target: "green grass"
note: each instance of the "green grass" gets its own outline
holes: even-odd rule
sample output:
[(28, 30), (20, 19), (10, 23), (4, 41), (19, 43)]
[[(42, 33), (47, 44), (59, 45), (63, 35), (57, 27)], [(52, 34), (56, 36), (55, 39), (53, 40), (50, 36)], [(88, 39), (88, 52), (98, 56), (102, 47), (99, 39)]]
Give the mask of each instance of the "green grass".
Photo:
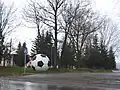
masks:
[(101, 73), (105, 72), (103, 73), (108, 72), (112, 72), (112, 70), (108, 70), (96, 69), (82, 68), (74, 69), (75, 70), (71, 69), (64, 68), (60, 69), (53, 69), (55, 68), (50, 69), (47, 71), (33, 71), (33, 69), (32, 68), (28, 68), (27, 67), (26, 72), (24, 75), (24, 68), (22, 67), (23, 68), (17, 67), (0, 67), (0, 76), (20, 76), (25, 75), (39, 73), (58, 73), (73, 72), (81, 72), (79, 73), (83, 72), (87, 72), (98, 73), (103, 72)]
[(56, 69), (52, 68), (54, 69), (50, 69), (49, 68), (48, 73), (58, 73), (71, 72), (85, 72), (98, 73), (103, 73), (112, 72), (112, 70), (98, 69), (94, 69), (84, 68), (72, 69), (64, 68), (60, 69)]
[[(0, 67), (0, 76), (19, 76), (17, 75), (21, 76), (19, 75), (24, 75), (24, 68), (16, 67)], [(28, 74), (32, 72), (34, 70), (30, 69), (27, 69), (26, 72), (26, 74)]]

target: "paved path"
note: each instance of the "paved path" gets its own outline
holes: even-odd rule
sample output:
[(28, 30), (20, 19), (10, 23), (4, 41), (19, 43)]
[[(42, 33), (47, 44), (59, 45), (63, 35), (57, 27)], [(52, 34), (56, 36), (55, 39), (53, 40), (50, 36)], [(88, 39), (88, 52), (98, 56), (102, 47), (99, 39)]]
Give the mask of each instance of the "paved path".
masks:
[[(25, 76), (19, 77), (10, 77), (5, 79), (13, 80), (26, 81), (38, 83), (45, 83), (49, 85), (67, 86), (72, 87), (89, 87), (103, 89), (108, 90), (117, 90), (117, 89), (119, 90), (120, 88), (120, 73), (59, 73), (55, 74), (37, 74)], [(91, 90), (93, 90), (92, 88)], [(96, 90), (98, 89), (94, 89)]]

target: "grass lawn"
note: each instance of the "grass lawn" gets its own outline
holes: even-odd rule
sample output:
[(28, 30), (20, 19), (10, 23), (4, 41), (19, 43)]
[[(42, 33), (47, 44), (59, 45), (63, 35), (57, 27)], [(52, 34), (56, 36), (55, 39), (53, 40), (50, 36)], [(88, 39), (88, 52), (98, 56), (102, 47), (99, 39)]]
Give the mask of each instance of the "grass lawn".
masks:
[(98, 69), (93, 69), (85, 68), (71, 69), (63, 68), (61, 69), (50, 69), (49, 68), (48, 73), (52, 73), (56, 72), (54, 73), (59, 72), (57, 73), (61, 72), (59, 73), (64, 72), (62, 73), (67, 72), (74, 72), (72, 73), (77, 72), (81, 72), (79, 73), (84, 72), (98, 73), (103, 73), (112, 72), (112, 70)]
[(96, 72), (97, 73), (102, 72), (106, 73), (104, 72), (112, 72), (112, 70), (107, 70), (95, 69), (81, 68), (72, 70), (74, 69), (65, 69), (67, 68), (60, 69), (56, 69), (52, 68), (54, 69), (50, 69), (47, 71), (42, 72), (44, 71), (33, 71), (33, 69), (32, 68), (28, 68), (27, 67), (26, 72), (24, 75), (24, 68), (22, 67), (23, 68), (17, 67), (0, 67), (0, 76), (20, 76), (25, 75), (37, 73), (59, 73), (72, 72), (94, 72), (92, 73)]
[[(17, 67), (0, 67), (0, 76), (15, 76), (24, 75), (24, 68), (22, 67), (23, 68)], [(31, 68), (27, 68), (29, 69), (26, 69), (26, 74), (33, 73), (33, 70)]]

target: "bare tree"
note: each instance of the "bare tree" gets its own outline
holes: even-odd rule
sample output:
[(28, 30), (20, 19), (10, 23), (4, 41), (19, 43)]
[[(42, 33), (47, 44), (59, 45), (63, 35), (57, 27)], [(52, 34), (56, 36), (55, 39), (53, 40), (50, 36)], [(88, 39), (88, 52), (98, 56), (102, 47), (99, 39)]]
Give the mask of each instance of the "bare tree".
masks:
[(40, 8), (41, 12), (40, 16), (39, 16), (43, 23), (45, 24), (50, 28), (54, 30), (55, 40), (54, 38), (55, 43), (54, 44), (55, 48), (54, 63), (54, 67), (56, 67), (57, 53), (57, 44), (58, 40), (57, 40), (59, 28), (58, 24), (58, 20), (60, 15), (62, 11), (60, 10), (65, 2), (67, 0), (47, 0), (48, 6), (42, 6), (39, 4), (38, 4)]
[(76, 7), (74, 10), (72, 4), (70, 3), (66, 3), (68, 4), (64, 4), (63, 9), (61, 10), (63, 10), (62, 14), (62, 18), (60, 19), (63, 19), (59, 21), (61, 29), (63, 30), (60, 32), (64, 34), (64, 38), (62, 47), (61, 56), (61, 60), (63, 56), (63, 54), (64, 50), (65, 52), (65, 48), (68, 38), (69, 32), (72, 26), (72, 24), (77, 12), (76, 13), (77, 10), (76, 9), (80, 7)]
[(73, 21), (72, 22), (71, 27), (69, 33), (69, 38), (71, 42), (72, 40), (72, 44), (73, 43), (76, 50), (76, 54), (77, 60), (80, 60), (81, 58), (82, 50), (84, 46), (85, 41), (87, 40), (88, 36), (100, 29), (101, 26), (103, 21), (104, 21), (104, 18), (101, 19), (100, 17), (93, 12), (89, 2), (84, 1), (83, 3), (83, 1), (78, 3), (77, 2), (76, 8), (74, 10), (76, 13)]
[(118, 28), (118, 25), (114, 23), (109, 19), (106, 19), (103, 23), (102, 28), (99, 30), (98, 34), (100, 35), (100, 39), (105, 46), (109, 49), (111, 47), (113, 47), (114, 52), (116, 52), (120, 50), (120, 46), (119, 45), (120, 41), (119, 36), (120, 32)]
[[(31, 0), (28, 4), (28, 7), (24, 8), (23, 11), (23, 17), (25, 21), (36, 25), (38, 34), (40, 37), (40, 30), (42, 27), (42, 23), (39, 22), (41, 22), (40, 17), (39, 19), (40, 13), (39, 8), (37, 2)], [(29, 25), (29, 27), (30, 27), (30, 26)]]
[(25, 7), (24, 12), (25, 20), (29, 22), (35, 23), (37, 26), (38, 32), (40, 32), (40, 23), (44, 25), (44, 27), (48, 27), (49, 30), (54, 30), (54, 42), (55, 42), (54, 44), (55, 48), (54, 67), (56, 67), (57, 53), (57, 44), (58, 40), (57, 39), (59, 28), (58, 22), (59, 18), (60, 15), (62, 11), (61, 10), (62, 7), (66, 0), (47, 0), (46, 6), (44, 5), (43, 7), (40, 2), (36, 2), (32, 0), (31, 1), (28, 5), (29, 6), (27, 10)]
[(2, 3), (2, 1), (0, 0), (0, 62), (2, 60), (3, 56), (3, 50), (5, 49), (4, 46), (5, 38), (7, 38), (11, 33), (11, 32), (18, 26), (13, 23), (15, 19), (15, 11), (17, 11), (13, 9), (13, 6), (8, 7), (4, 5), (6, 4)]
[(9, 43), (4, 44), (3, 57), (3, 66), (5, 66), (5, 60), (9, 60), (10, 63), (11, 58), (12, 46), (12, 38)]

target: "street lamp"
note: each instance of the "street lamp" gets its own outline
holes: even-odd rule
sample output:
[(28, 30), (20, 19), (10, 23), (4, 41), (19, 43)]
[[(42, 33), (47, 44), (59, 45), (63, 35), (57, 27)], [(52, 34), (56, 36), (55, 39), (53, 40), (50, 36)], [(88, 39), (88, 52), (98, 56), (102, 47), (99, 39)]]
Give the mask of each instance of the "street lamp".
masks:
[(53, 44), (54, 43), (48, 43), (49, 47), (50, 45), (50, 49), (51, 53), (50, 51), (51, 59), (51, 67), (50, 65), (51, 69), (53, 67), (52, 64), (52, 48), (54, 47)]
[(24, 75), (26, 72), (26, 57), (28, 52), (26, 46), (24, 49)]
[(52, 67), (52, 45), (51, 47), (51, 69)]
[(52, 50), (54, 46), (52, 42), (51, 51), (51, 69), (53, 67), (52, 62), (53, 57), (52, 59), (52, 53), (53, 51)]

